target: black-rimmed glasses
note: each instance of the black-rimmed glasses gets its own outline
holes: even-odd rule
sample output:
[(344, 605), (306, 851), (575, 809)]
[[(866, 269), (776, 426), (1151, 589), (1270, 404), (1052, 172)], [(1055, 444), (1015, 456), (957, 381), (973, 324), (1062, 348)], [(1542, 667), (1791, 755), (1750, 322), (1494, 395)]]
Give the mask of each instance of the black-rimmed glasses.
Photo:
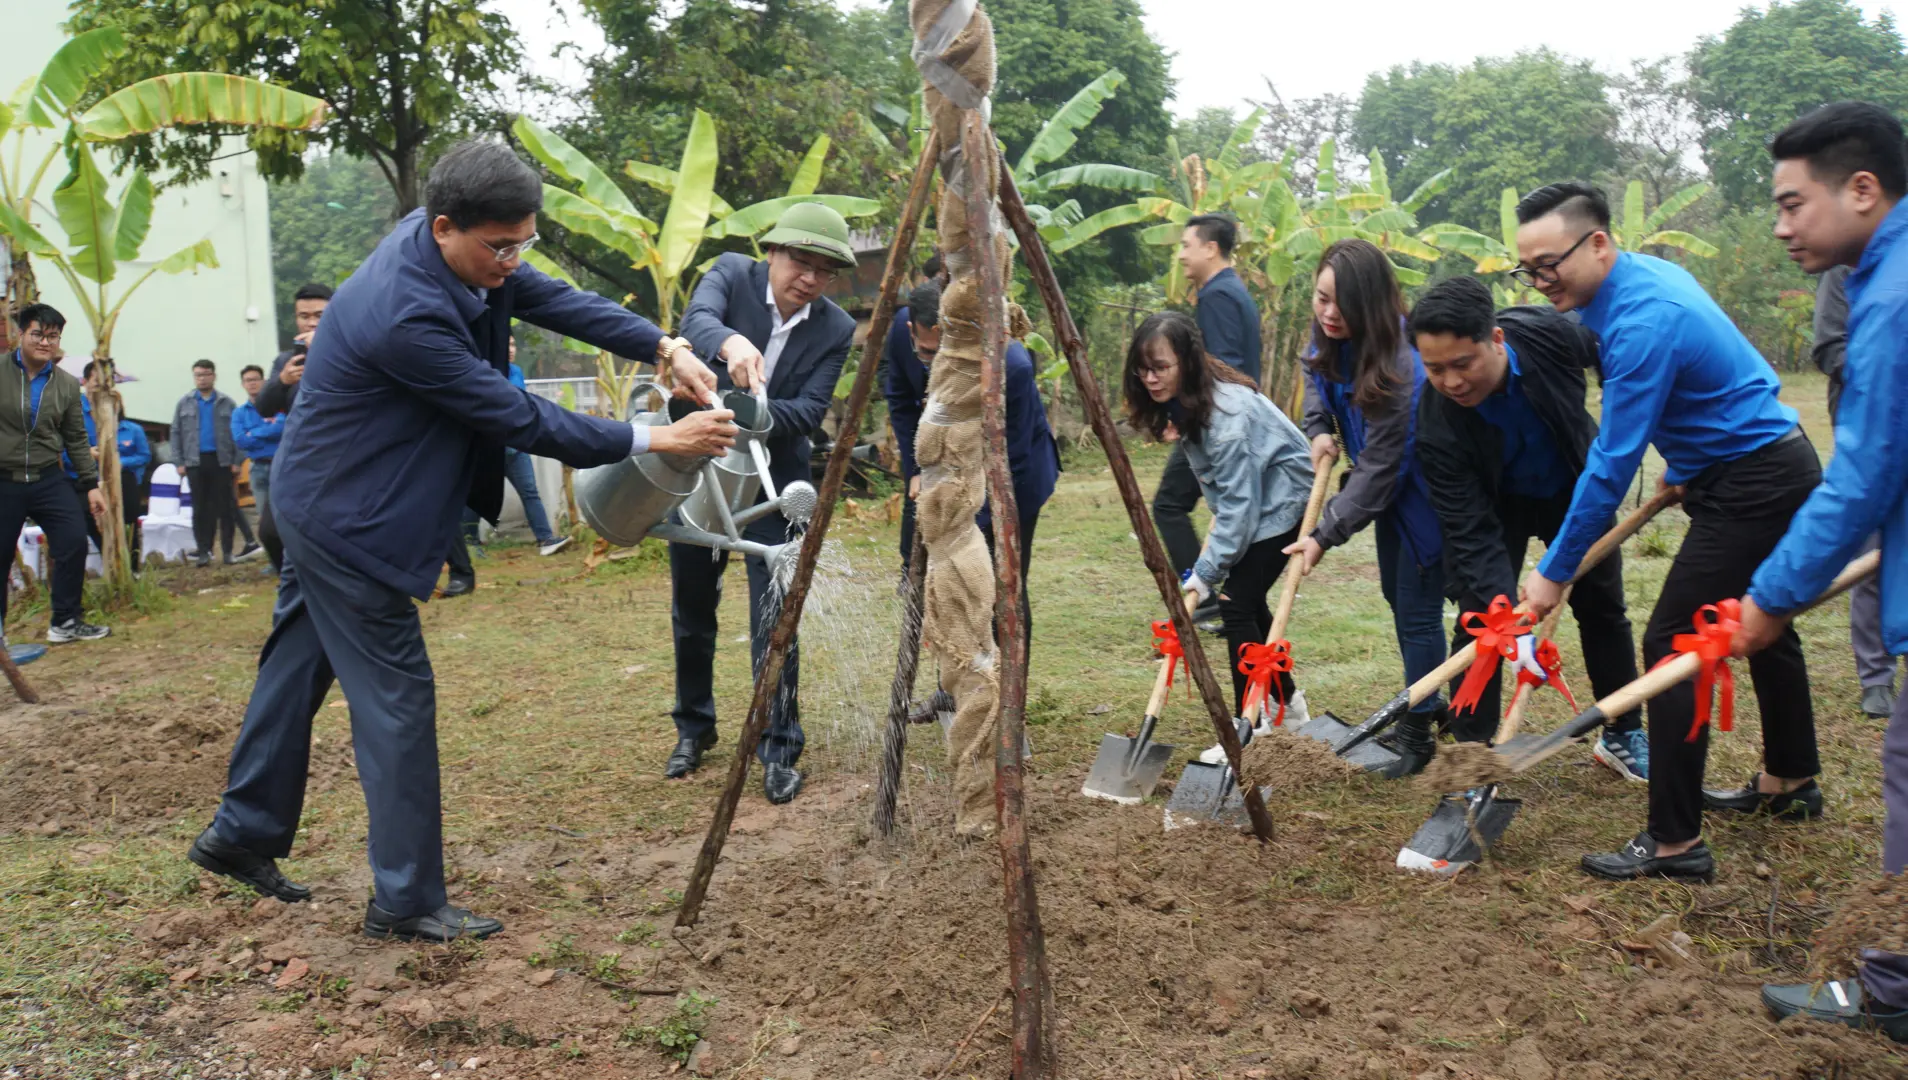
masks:
[(1529, 267), (1521, 266), (1509, 271), (1509, 275), (1519, 283), (1528, 287), (1535, 287), (1540, 283), (1553, 284), (1560, 280), (1556, 269), (1588, 240), (1602, 230), (1594, 229), (1586, 233), (1560, 256)]

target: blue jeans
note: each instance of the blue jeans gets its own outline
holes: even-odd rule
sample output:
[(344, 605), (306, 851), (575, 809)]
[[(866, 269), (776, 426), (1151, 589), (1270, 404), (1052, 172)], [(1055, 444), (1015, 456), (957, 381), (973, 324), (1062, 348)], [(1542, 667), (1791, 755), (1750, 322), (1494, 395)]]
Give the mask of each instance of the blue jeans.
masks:
[[(1416, 683), (1446, 661), (1446, 632), (1443, 620), (1444, 591), (1441, 559), (1433, 559), (1427, 567), (1419, 565), (1411, 547), (1404, 542), (1390, 514), (1384, 514), (1373, 523), (1382, 592), (1393, 613), (1395, 631), (1404, 665), (1407, 685)], [(1420, 713), (1434, 712), (1446, 706), (1441, 693), (1431, 695), (1411, 710)]]
[[(505, 459), (505, 477), (517, 492), (524, 509), (526, 519), (539, 545), (551, 544), (557, 539), (551, 527), (535, 481), (533, 465), (530, 456), (514, 449), (507, 449)], [(463, 512), (463, 529), (466, 543), (477, 544), (479, 514), (467, 508)]]

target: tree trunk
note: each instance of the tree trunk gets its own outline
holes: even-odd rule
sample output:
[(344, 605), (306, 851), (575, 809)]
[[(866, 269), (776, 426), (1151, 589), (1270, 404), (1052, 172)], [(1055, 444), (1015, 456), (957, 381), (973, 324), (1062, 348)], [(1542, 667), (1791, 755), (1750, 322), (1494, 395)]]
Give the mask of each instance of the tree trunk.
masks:
[(99, 485), (105, 505), (104, 520), (100, 521), (101, 551), (103, 574), (113, 598), (122, 600), (129, 596), (132, 584), (124, 519), (124, 497), (117, 446), (117, 426), (120, 413), (120, 400), (115, 387), (114, 363), (106, 354), (109, 343), (103, 342), (94, 350), (95, 380), (89, 391), (97, 436)]

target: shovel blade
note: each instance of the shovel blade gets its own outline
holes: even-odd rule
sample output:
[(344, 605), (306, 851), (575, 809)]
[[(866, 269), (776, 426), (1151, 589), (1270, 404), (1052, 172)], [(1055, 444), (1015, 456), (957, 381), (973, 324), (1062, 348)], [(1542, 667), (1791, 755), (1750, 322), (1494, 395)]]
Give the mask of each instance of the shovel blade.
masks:
[(1453, 875), (1481, 860), (1484, 853), (1477, 844), (1481, 838), (1485, 848), (1494, 847), (1522, 805), (1520, 800), (1498, 797), (1495, 785), (1471, 791), (1443, 796), (1433, 812), (1398, 855), (1397, 866), (1402, 869), (1432, 874)]
[(1163, 823), (1166, 831), (1207, 823), (1224, 823), (1241, 824), (1247, 820), (1242, 797), (1230, 766), (1224, 763), (1210, 764), (1195, 761), (1187, 763), (1164, 810)]
[(1138, 804), (1151, 795), (1171, 760), (1176, 747), (1148, 741), (1138, 752), (1137, 761), (1133, 757), (1137, 739), (1106, 733), (1088, 777), (1081, 790), (1083, 795), (1129, 805)]
[[(1354, 728), (1329, 712), (1323, 712), (1298, 730), (1298, 734), (1324, 742), (1336, 748), (1350, 736)], [(1368, 738), (1348, 752), (1340, 754), (1345, 760), (1369, 772), (1379, 772), (1398, 762), (1398, 755)]]

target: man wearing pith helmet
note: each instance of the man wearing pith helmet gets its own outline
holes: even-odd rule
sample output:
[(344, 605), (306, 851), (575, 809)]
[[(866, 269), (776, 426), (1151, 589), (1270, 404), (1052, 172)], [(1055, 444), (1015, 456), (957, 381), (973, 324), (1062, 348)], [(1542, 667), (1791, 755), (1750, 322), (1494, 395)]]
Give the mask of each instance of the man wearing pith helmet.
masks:
[[(855, 320), (823, 295), (856, 264), (847, 224), (837, 211), (816, 202), (792, 206), (761, 242), (768, 256), (758, 261), (736, 253), (722, 255), (700, 281), (682, 319), (681, 332), (699, 356), (708, 357), (722, 390), (765, 391), (774, 429), (766, 441), (776, 490), (798, 480), (812, 483), (810, 435), (819, 428), (853, 340)], [(685, 776), (699, 768), (703, 753), (717, 742), (713, 665), (718, 632), (717, 611), (728, 555), (693, 545), (671, 544), (672, 620), (676, 662), (676, 698), (673, 715), (680, 739), (664, 770), (671, 779)], [(804, 744), (798, 705), (798, 650), (791, 645), (778, 690), (771, 698), (769, 726), (756, 751), (764, 766), (764, 793), (772, 803), (787, 803), (803, 785), (796, 764)], [(761, 558), (747, 556), (752, 662), (760, 667), (776, 614), (764, 605), (771, 588), (771, 571)], [(756, 520), (743, 531), (746, 538), (771, 546), (787, 539), (787, 522), (778, 512)]]

